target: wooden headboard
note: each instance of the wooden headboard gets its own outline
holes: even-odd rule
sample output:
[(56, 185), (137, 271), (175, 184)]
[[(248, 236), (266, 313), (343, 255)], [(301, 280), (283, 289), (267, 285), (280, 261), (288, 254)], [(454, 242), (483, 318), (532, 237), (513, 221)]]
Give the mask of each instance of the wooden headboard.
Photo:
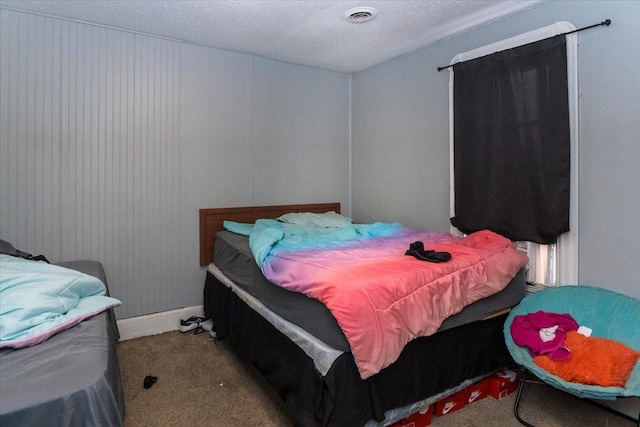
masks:
[(270, 206), (233, 207), (225, 208), (204, 208), (199, 210), (200, 244), (200, 265), (205, 266), (213, 261), (213, 251), (215, 238), (215, 234), (219, 231), (224, 230), (223, 221), (227, 220), (244, 223), (253, 223), (258, 219), (274, 219), (284, 214), (292, 212), (303, 212), (324, 213), (330, 211), (340, 213), (340, 203), (324, 203), (319, 204), (280, 205)]

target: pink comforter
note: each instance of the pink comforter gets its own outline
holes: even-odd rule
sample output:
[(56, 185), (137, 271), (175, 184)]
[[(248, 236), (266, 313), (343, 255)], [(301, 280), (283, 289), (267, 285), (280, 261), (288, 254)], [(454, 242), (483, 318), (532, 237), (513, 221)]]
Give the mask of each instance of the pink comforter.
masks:
[[(401, 235), (370, 239), (373, 245), (278, 253), (262, 267), (268, 279), (288, 289), (304, 293), (323, 302), (336, 318), (350, 345), (362, 378), (366, 379), (393, 363), (407, 343), (417, 337), (433, 334), (447, 317), (458, 312), (467, 305), (502, 290), (527, 262), (527, 257), (516, 249), (508, 239), (489, 231), (480, 231), (463, 238), (444, 233), (430, 233), (403, 228)], [(449, 252), (452, 256), (451, 261), (439, 263), (426, 262), (403, 254), (414, 241), (423, 241), (425, 249)]]

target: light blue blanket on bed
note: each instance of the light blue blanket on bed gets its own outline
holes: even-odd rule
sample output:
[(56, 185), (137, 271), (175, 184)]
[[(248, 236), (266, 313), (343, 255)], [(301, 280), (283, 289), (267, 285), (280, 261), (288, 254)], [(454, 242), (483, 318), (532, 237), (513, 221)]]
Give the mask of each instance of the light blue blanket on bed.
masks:
[(39, 261), (33, 261), (0, 254), (0, 348), (5, 347), (20, 348), (34, 345), (44, 341), (60, 331), (67, 329), (90, 317), (121, 304), (119, 300), (106, 296), (106, 287), (99, 279), (77, 271)]

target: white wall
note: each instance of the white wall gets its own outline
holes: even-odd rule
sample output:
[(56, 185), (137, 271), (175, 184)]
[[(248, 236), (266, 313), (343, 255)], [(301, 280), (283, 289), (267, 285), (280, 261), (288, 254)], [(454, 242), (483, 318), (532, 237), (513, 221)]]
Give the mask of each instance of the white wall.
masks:
[(418, 54), (400, 57), (352, 76), (352, 215), (363, 222), (379, 221), (397, 221), (407, 225), (435, 231), (448, 231), (449, 196), (448, 85), (447, 77), (434, 72), (438, 58), (450, 56), (448, 50), (442, 49), (436, 44), (426, 55)]
[(348, 209), (349, 105), (349, 75), (332, 72), (62, 20), (0, 9), (0, 238), (10, 241), (19, 249), (48, 256), (53, 262), (87, 257), (104, 263), (112, 295), (124, 302), (117, 315), (123, 318), (201, 304), (205, 270), (199, 267), (198, 228), (199, 207), (339, 201)]
[(556, 0), (539, 4), (535, 8), (433, 44), (416, 52), (376, 66), (352, 76), (353, 215), (359, 218), (398, 218), (413, 225), (443, 231), (448, 229), (449, 180), (448, 169), (448, 73), (435, 71), (438, 66), (447, 65), (456, 54), (560, 21), (569, 21), (580, 27), (612, 19), (612, 25), (579, 33), (579, 88), (580, 142), (579, 283), (604, 287), (640, 298), (640, 288), (636, 280), (640, 239), (635, 220), (640, 208), (639, 173), (640, 151), (639, 137), (640, 133), (640, 56), (636, 54), (640, 37), (640, 1), (597, 1), (581, 2)]
[(253, 194), (257, 205), (268, 205), (276, 203), (308, 203), (325, 200), (340, 201), (345, 213), (349, 213), (349, 152), (348, 148), (349, 122), (349, 75), (342, 74), (255, 57), (253, 63), (253, 97), (254, 183)]

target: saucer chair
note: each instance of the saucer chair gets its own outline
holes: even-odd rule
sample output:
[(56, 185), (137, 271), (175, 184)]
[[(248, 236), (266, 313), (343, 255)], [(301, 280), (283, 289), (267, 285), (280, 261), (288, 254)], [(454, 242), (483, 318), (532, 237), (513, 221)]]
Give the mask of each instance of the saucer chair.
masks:
[[(613, 400), (619, 397), (640, 397), (640, 360), (636, 363), (624, 388), (618, 387), (605, 387), (569, 382), (544, 370), (535, 363), (527, 348), (516, 345), (511, 336), (511, 325), (516, 315), (524, 315), (542, 310), (551, 313), (569, 313), (579, 324), (593, 329), (591, 336), (606, 338), (622, 343), (636, 351), (640, 351), (640, 300), (605, 289), (579, 285), (581, 286), (563, 286), (550, 288), (530, 294), (512, 309), (504, 325), (504, 334), (507, 347), (515, 362), (524, 368), (524, 373), (521, 378), (514, 406), (514, 414), (521, 424), (532, 427), (520, 417), (518, 410), (528, 371), (547, 384), (578, 397), (588, 399)], [(640, 427), (640, 413), (637, 419), (618, 413), (625, 418), (635, 422)]]

